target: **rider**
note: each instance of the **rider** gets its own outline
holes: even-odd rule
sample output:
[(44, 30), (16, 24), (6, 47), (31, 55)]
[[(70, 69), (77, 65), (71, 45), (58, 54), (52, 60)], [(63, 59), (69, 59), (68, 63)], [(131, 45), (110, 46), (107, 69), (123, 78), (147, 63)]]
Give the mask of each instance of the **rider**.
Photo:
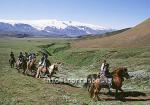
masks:
[(10, 58), (13, 59), (15, 61), (14, 53), (12, 52), (11, 51)]
[(24, 55), (24, 56), (28, 62), (29, 59), (29, 56), (27, 52), (25, 52)]
[(106, 65), (105, 75), (107, 78), (111, 78), (112, 77), (110, 72), (109, 71), (109, 64), (107, 62), (106, 64), (105, 67)]
[(100, 68), (100, 75), (103, 75), (101, 74), (105, 75), (106, 64), (106, 60), (104, 60)]
[[(35, 53), (30, 53), (28, 58), (27, 67), (28, 71), (29, 70), (29, 66), (33, 67), (33, 65), (34, 65), (36, 60), (36, 56)], [(32, 61), (32, 65), (30, 65), (31, 63)], [(30, 69), (31, 69), (31, 68), (30, 67)]]
[(29, 63), (32, 59), (32, 53), (29, 53), (28, 60), (29, 58)]
[(18, 57), (19, 60), (21, 61), (24, 57), (22, 52), (21, 51)]
[(41, 59), (40, 65), (43, 65), (41, 66), (46, 67), (46, 69), (51, 65), (50, 61), (48, 59), (48, 55), (45, 53), (43, 53), (43, 55)]
[(104, 60), (101, 66), (100, 75), (100, 77), (104, 78), (105, 81), (107, 81), (105, 82), (109, 84), (109, 88), (112, 84), (112, 79), (110, 78), (112, 78), (110, 73), (109, 70), (109, 64), (105, 62), (107, 61), (105, 60)]
[(29, 55), (29, 59), (30, 63), (35, 57), (36, 59), (36, 55), (34, 53), (30, 53)]
[(22, 52), (21, 51), (18, 57), (19, 62), (19, 66), (21, 66), (22, 61), (23, 63), (24, 57)]

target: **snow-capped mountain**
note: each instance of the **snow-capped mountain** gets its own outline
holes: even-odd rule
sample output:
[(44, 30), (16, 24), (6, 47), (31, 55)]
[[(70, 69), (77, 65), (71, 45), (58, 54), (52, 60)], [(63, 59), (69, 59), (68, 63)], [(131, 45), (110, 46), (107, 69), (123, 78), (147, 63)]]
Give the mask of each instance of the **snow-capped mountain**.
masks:
[(0, 20), (0, 34), (11, 34), (11, 33), (20, 35), (23, 34), (23, 35), (25, 34), (31, 36), (61, 36), (59, 37), (64, 36), (74, 37), (78, 36), (90, 34), (101, 34), (103, 33), (112, 31), (113, 30), (109, 28), (105, 28), (101, 26), (96, 25), (88, 24), (72, 21), (67, 21), (49, 20)]

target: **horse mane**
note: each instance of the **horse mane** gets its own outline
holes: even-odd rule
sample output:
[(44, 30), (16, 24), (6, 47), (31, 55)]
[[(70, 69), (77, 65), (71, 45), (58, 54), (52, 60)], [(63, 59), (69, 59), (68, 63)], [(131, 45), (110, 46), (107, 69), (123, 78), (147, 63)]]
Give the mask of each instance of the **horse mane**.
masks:
[(49, 72), (52, 72), (54, 68), (55, 69), (57, 67), (57, 63), (53, 63), (53, 64), (49, 66)]
[(125, 67), (120, 67), (116, 69), (110, 74), (115, 75), (116, 73), (116, 75), (120, 73), (121, 71), (125, 69)]

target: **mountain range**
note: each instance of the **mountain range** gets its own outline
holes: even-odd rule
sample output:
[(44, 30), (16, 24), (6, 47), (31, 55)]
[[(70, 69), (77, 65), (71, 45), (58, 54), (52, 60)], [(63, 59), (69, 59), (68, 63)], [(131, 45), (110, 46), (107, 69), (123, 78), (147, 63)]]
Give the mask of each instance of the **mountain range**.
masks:
[(113, 31), (115, 29), (107, 28), (97, 25), (87, 24), (74, 21), (59, 21), (54, 19), (52, 20), (0, 20), (0, 36), (2, 37), (6, 36), (23, 37), (74, 37), (91, 34), (102, 34), (104, 33)]

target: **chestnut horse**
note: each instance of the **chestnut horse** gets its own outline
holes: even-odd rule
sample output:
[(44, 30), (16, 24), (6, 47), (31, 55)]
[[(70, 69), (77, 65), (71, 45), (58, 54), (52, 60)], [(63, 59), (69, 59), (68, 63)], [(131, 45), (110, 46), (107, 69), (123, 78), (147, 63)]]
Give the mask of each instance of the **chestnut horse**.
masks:
[(25, 71), (30, 70), (30, 71), (35, 68), (36, 58), (31, 59), (33, 60), (27, 62), (27, 70)]
[[(119, 68), (118, 68), (111, 73), (112, 75), (112, 84), (111, 88), (116, 89), (116, 94), (118, 94), (118, 90), (120, 90), (123, 94), (123, 90), (121, 89), (122, 85), (123, 80), (124, 82), (124, 76), (127, 80), (129, 78), (129, 74), (128, 73), (127, 68), (123, 67)], [(102, 88), (106, 87), (102, 85), (104, 84), (101, 83), (102, 79), (101, 78), (97, 78), (91, 85), (90, 90), (89, 89), (90, 96), (91, 98), (96, 99), (96, 98), (99, 99), (99, 96), (98, 95), (101, 89)]]

